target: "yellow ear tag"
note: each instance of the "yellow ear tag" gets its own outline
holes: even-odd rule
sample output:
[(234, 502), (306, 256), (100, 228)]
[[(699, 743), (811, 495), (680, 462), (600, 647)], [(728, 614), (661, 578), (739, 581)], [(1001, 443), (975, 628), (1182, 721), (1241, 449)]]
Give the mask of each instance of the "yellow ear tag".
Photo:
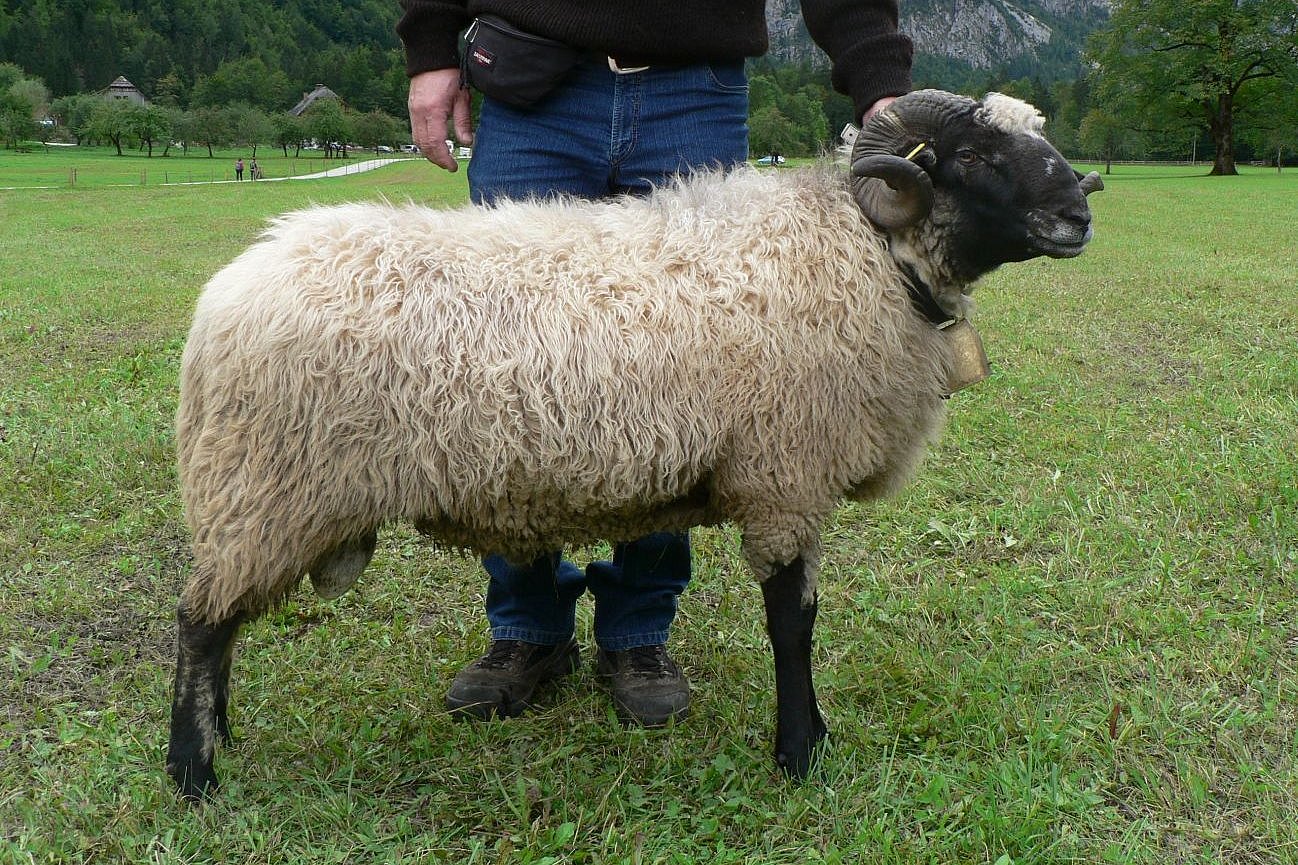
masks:
[(912, 160), (916, 155), (926, 147), (926, 142), (921, 142), (909, 152), (905, 158), (908, 160)]

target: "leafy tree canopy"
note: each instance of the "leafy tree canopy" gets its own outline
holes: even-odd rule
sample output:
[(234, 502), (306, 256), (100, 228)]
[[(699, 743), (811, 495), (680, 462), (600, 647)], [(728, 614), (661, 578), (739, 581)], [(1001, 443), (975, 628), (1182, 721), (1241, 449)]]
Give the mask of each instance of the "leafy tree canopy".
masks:
[(1133, 131), (1166, 133), (1201, 125), (1209, 128), (1215, 149), (1214, 174), (1235, 174), (1235, 118), (1238, 109), (1268, 98), (1271, 91), (1257, 86), (1257, 82), (1276, 78), (1298, 81), (1298, 5), (1291, 0), (1115, 0), (1109, 25), (1094, 33), (1087, 52), (1094, 64), (1098, 103)]
[(275, 112), (289, 108), (301, 93), (323, 79), (356, 110), (380, 109), (397, 116), (405, 115), (405, 80), (402, 54), (394, 28), (401, 7), (392, 0), (218, 0), (8, 0), (0, 5), (0, 55), (44, 81), (55, 96), (99, 90), (123, 74), (152, 100), (187, 108), (194, 90), (201, 106), (237, 99)]

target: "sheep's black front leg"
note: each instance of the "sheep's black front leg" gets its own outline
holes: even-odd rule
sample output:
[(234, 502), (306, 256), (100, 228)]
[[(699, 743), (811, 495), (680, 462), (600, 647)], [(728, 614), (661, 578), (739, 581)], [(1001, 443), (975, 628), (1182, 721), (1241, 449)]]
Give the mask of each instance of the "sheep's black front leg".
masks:
[(777, 702), (776, 761), (786, 773), (795, 778), (803, 778), (809, 770), (815, 747), (828, 734), (817, 704), (813, 685), (811, 660), (812, 638), (817, 609), (815, 597), (807, 606), (802, 602), (806, 577), (804, 560), (800, 557), (779, 569), (762, 584), (768, 632), (772, 645), (775, 665)]
[(217, 736), (227, 741), (230, 736), (228, 717), (229, 677), (234, 640), (243, 617), (239, 613), (212, 627), (191, 618), (182, 604), (178, 609), (178, 653), (170, 737), (166, 767), (183, 797), (189, 800), (198, 800), (216, 790), (218, 782), (212, 766)]

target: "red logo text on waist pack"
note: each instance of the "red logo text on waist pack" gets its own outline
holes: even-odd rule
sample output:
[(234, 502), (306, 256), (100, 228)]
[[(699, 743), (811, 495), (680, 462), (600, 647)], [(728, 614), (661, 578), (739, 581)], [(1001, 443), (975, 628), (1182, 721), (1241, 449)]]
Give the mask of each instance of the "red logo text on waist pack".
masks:
[(471, 59), (477, 64), (484, 67), (490, 67), (495, 62), (495, 55), (478, 46), (474, 46), (471, 53)]

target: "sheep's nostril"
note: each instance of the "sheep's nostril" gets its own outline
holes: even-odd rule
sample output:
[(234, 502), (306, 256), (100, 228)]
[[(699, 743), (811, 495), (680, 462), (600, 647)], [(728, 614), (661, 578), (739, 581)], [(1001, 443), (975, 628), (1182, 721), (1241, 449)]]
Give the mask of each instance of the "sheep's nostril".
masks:
[(1082, 206), (1068, 209), (1059, 215), (1061, 220), (1074, 226), (1083, 231), (1088, 230), (1091, 224), (1091, 215), (1088, 207), (1083, 204)]

